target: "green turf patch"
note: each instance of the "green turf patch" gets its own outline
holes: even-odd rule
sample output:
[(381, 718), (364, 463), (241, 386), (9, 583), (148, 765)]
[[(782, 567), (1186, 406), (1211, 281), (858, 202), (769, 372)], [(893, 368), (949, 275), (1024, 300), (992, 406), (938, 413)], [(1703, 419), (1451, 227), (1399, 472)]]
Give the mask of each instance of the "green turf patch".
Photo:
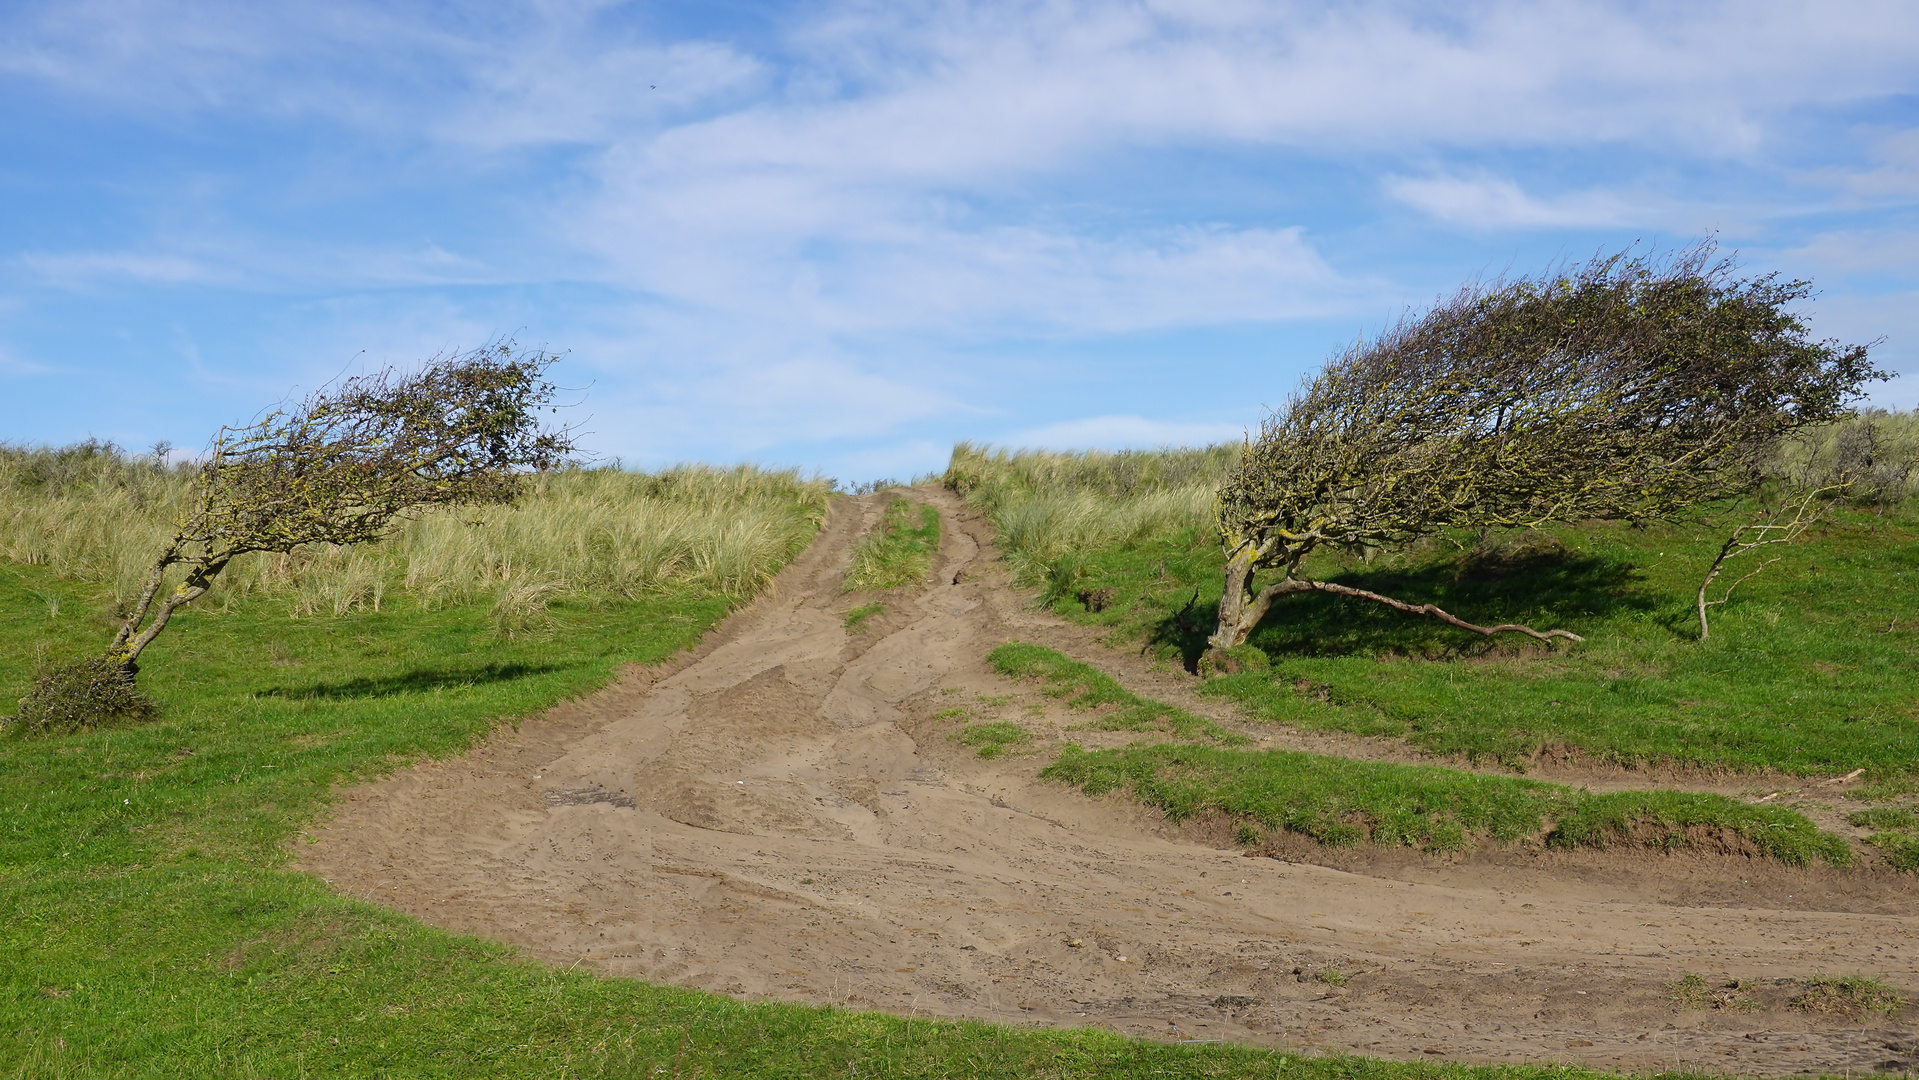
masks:
[(1210, 811), (1252, 820), (1265, 827), (1298, 833), (1333, 847), (1367, 843), (1445, 851), (1464, 849), (1482, 834), (1504, 842), (1543, 832), (1549, 821), (1572, 805), (1577, 795), (1569, 788), (1509, 777), (1485, 776), (1434, 767), (1359, 762), (1290, 751), (1255, 751), (1163, 743), (1092, 751), (1069, 745), (1041, 776), (1072, 784), (1093, 795), (1121, 788), (1179, 821)]
[(1855, 827), (1885, 830), (1919, 830), (1919, 818), (1910, 810), (1893, 807), (1874, 807), (1848, 814), (1847, 822)]
[(1807, 990), (1788, 1003), (1791, 1008), (1815, 1014), (1837, 1014), (1855, 1017), (1870, 1013), (1893, 1014), (1906, 1004), (1906, 996), (1895, 988), (1873, 979), (1857, 976), (1821, 976), (1806, 980)]
[(984, 759), (999, 757), (1009, 749), (1031, 743), (1031, 734), (1014, 723), (1001, 721), (967, 725), (952, 737), (962, 745), (977, 748), (977, 756)]
[(1755, 806), (1711, 794), (1633, 792), (1592, 795), (1562, 785), (1434, 767), (1364, 762), (1283, 750), (1256, 751), (1160, 742), (1099, 751), (1069, 745), (1040, 775), (1080, 787), (1091, 796), (1120, 789), (1178, 821), (1211, 811), (1306, 836), (1331, 847), (1365, 843), (1438, 852), (1463, 850), (1484, 837), (1503, 844), (1533, 835), (1558, 848), (1597, 848), (1624, 845), (1671, 849), (1751, 851), (1797, 866), (1818, 858), (1838, 867), (1852, 864), (1853, 856), (1843, 839), (1819, 832), (1804, 816), (1784, 808)]
[(1725, 851), (1766, 855), (1791, 865), (1807, 865), (1816, 858), (1834, 866), (1851, 866), (1855, 858), (1843, 838), (1821, 832), (1804, 815), (1781, 807), (1749, 804), (1710, 793), (1664, 792), (1619, 792), (1585, 795), (1558, 822), (1548, 842), (1565, 847), (1607, 847), (1621, 844)]
[(894, 588), (919, 582), (928, 573), (933, 555), (937, 552), (940, 533), (939, 515), (936, 508), (901, 498), (888, 503), (876, 528), (856, 545), (843, 584), (845, 591)]
[(1919, 817), (1907, 809), (1891, 807), (1874, 807), (1849, 814), (1847, 820), (1852, 826), (1877, 830), (1866, 841), (1879, 850), (1891, 868), (1908, 873), (1919, 873)]
[(1089, 750), (1070, 743), (1040, 775), (1074, 785), (1094, 796), (1120, 788), (1178, 821), (1211, 811), (1269, 828), (1296, 832), (1333, 847), (1363, 843), (1437, 851), (1461, 850), (1486, 837), (1502, 844), (1536, 834), (1555, 847), (1598, 848), (1620, 845), (1759, 853), (1792, 865), (1804, 865), (1816, 858), (1837, 866), (1851, 865), (1854, 856), (1843, 839), (1821, 832), (1803, 815), (1785, 808), (1755, 805), (1713, 794), (1674, 792), (1588, 793), (1557, 784), (1438, 767), (1365, 762), (1292, 751), (1241, 749), (1247, 740), (1175, 707), (1135, 695), (1099, 670), (1043, 646), (1014, 642), (995, 648), (988, 659), (1002, 675), (1040, 678), (1050, 693), (1079, 708), (1109, 707), (1096, 726), (1108, 730), (1166, 730), (1188, 739), (1208, 739), (1227, 746), (1145, 741), (1119, 749)]
[(1225, 744), (1243, 744), (1249, 740), (1210, 721), (1170, 705), (1134, 695), (1109, 676), (1091, 666), (1041, 646), (1012, 642), (995, 648), (987, 657), (995, 670), (1011, 678), (1034, 678), (1045, 684), (1045, 694), (1062, 698), (1074, 709), (1096, 711), (1088, 726), (1107, 731), (1167, 731), (1183, 737), (1205, 738)]
[(856, 632), (860, 630), (868, 619), (881, 613), (885, 610), (885, 605), (876, 603), (857, 607), (848, 612), (844, 620), (844, 627), (851, 632)]

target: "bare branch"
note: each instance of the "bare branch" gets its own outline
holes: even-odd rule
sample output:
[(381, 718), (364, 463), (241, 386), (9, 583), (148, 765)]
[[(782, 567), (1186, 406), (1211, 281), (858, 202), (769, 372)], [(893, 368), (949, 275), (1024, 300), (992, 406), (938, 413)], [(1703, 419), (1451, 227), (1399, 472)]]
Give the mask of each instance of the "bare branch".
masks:
[[(1697, 591), (1696, 605), (1701, 641), (1709, 639), (1708, 607), (1726, 604), (1737, 587), (1778, 561), (1780, 557), (1769, 559), (1729, 584), (1718, 600), (1707, 600), (1709, 589), (1721, 573), (1727, 561), (1771, 544), (1794, 542), (1823, 517), (1824, 507), (1817, 503), (1822, 497), (1845, 489), (1849, 483), (1830, 485), (1804, 493), (1795, 506), (1790, 498), (1775, 507), (1762, 510), (1755, 521), (1737, 527), (1725, 542), (1713, 560)], [(1789, 519), (1784, 517), (1788, 510), (1793, 514)]]
[(1574, 642), (1585, 641), (1583, 637), (1567, 630), (1555, 629), (1542, 632), (1521, 624), (1502, 624), (1491, 626), (1479, 626), (1460, 619), (1431, 604), (1412, 605), (1381, 594), (1328, 582), (1314, 581), (1296, 582), (1313, 590), (1369, 600), (1406, 613), (1430, 616), (1455, 627), (1488, 636), (1505, 632), (1521, 633), (1542, 641), (1560, 638)]

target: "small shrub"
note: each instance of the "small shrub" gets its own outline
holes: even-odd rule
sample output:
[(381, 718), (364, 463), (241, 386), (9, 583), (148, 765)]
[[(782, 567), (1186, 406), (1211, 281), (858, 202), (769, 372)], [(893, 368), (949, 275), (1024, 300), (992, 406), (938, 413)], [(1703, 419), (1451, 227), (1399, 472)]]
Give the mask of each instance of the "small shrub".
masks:
[(1808, 978), (1806, 991), (1788, 1003), (1789, 1007), (1810, 1013), (1855, 1016), (1870, 1013), (1891, 1014), (1905, 1005), (1907, 999), (1900, 991), (1876, 980), (1859, 976)]
[(1667, 985), (1668, 993), (1679, 1009), (1704, 1009), (1745, 1011), (1758, 1008), (1757, 1003), (1746, 993), (1749, 984), (1737, 980), (1715, 987), (1708, 984), (1702, 976), (1689, 974)]
[(40, 735), (63, 734), (111, 724), (144, 722), (158, 715), (157, 705), (136, 687), (133, 676), (117, 659), (101, 656), (52, 666), (37, 677), (28, 694), (20, 700), (20, 713), (1, 730), (14, 735)]

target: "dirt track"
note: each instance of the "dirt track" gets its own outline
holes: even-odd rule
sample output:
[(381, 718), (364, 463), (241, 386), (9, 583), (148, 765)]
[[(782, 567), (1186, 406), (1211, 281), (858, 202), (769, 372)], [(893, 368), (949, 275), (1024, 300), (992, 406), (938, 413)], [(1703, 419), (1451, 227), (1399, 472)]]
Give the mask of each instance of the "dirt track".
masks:
[[(1157, 1038), (1230, 1040), (1391, 1056), (1515, 1062), (1573, 1061), (1627, 1070), (1674, 1067), (1761, 1074), (1919, 1069), (1916, 1013), (1858, 1021), (1786, 1010), (1791, 981), (1815, 974), (1865, 974), (1919, 992), (1919, 891), (1907, 877), (1787, 868), (1737, 857), (1511, 852), (1448, 860), (1413, 855), (1297, 853), (1334, 866), (1245, 855), (1115, 798), (1094, 800), (1035, 778), (1048, 752), (984, 762), (951, 741), (954, 707), (1059, 734), (1082, 718), (990, 671), (984, 655), (1009, 638), (1048, 644), (1100, 665), (1148, 695), (1181, 696), (1180, 683), (1031, 608), (1005, 584), (981, 524), (943, 492), (915, 491), (940, 507), (946, 523), (936, 583), (849, 635), (838, 580), (853, 541), (877, 516), (880, 499), (838, 500), (819, 540), (764, 595), (672, 673), (635, 673), (607, 691), (498, 736), (476, 752), (343, 793), (334, 818), (300, 849), (300, 865), (348, 891), (450, 929), (511, 942), (551, 961), (726, 993), (1005, 1021), (1096, 1025)], [(1758, 981), (1753, 1010), (1675, 1010), (1665, 986), (1684, 975)], [(1088, 744), (1121, 737), (1076, 730), (1067, 736)], [(1348, 976), (1342, 986), (1315, 977), (1329, 966)]]

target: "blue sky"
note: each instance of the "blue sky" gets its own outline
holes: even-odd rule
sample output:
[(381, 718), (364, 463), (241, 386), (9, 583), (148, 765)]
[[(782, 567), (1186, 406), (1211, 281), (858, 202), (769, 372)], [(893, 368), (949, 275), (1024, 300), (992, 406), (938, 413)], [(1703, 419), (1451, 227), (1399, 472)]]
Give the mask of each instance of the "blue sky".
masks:
[(1476, 276), (1523, 272), (1638, 241), (1673, 246), (1712, 232), (1750, 268), (1812, 278), (1822, 291), (1809, 316), (1819, 336), (1884, 341), (1881, 364), (1909, 375), (1874, 391), (1890, 407), (1919, 405), (1919, 4), (1885, 3), (1156, 3), (355, 3), (280, 5), (199, 0), (15, 0), (0, 17), (0, 440), (204, 444), (215, 428), (339, 375), (509, 336), (567, 353), (558, 378), (586, 390), (575, 414), (591, 451), (637, 464), (748, 460), (815, 467), (848, 481), (938, 469), (954, 439), (1050, 446), (1164, 445), (1238, 437), (1343, 342)]

